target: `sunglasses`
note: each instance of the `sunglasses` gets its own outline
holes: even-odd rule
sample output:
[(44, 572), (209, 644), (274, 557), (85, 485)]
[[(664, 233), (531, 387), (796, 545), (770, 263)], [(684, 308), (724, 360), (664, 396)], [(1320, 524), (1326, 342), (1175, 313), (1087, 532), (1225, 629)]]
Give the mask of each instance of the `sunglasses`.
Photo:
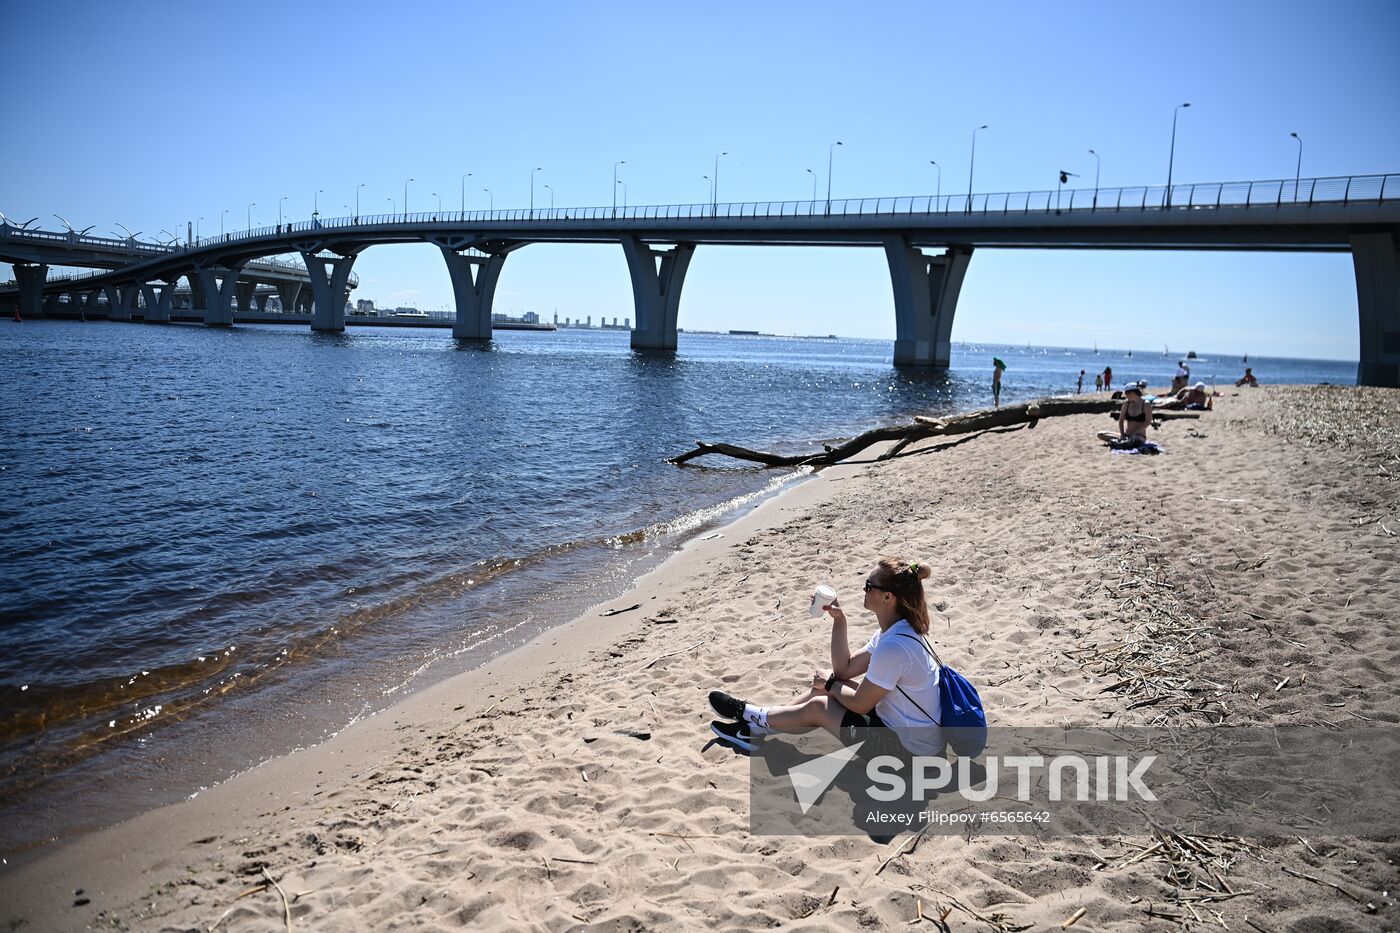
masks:
[(864, 584), (864, 592), (868, 593), (872, 590), (878, 590), (884, 592), (890, 592), (885, 588), (878, 586), (867, 580)]

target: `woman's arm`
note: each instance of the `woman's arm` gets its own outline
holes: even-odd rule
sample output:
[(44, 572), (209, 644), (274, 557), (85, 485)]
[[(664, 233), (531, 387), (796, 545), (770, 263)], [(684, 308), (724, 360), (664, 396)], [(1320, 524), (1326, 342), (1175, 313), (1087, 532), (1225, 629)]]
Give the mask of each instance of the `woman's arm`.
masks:
[(1127, 401), (1125, 400), (1120, 408), (1118, 423), (1120, 435), (1126, 435), (1126, 411)]
[(854, 689), (844, 684), (834, 686), (829, 695), (847, 709), (862, 715), (867, 715), (873, 710), (880, 700), (884, 698), (889, 691), (871, 682), (867, 679)]

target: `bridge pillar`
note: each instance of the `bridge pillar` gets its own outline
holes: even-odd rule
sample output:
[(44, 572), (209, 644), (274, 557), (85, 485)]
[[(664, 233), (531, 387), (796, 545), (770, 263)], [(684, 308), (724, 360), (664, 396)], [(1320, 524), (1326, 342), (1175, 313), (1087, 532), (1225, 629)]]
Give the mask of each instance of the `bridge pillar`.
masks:
[(503, 252), (480, 256), (463, 255), (446, 246), (439, 246), (447, 267), (454, 291), (455, 305), (453, 337), (459, 340), (490, 340), (492, 336), (492, 309), (495, 291), (507, 254)]
[(254, 309), (254, 296), (257, 284), (251, 280), (242, 279), (235, 284), (235, 292), (238, 312), (245, 314), (251, 313)]
[(283, 312), (293, 313), (297, 310), (297, 306), (303, 287), (300, 282), (276, 282), (276, 287)]
[(1352, 234), (1351, 241), (1358, 299), (1360, 348), (1357, 385), (1400, 387), (1400, 250), (1392, 233)]
[(951, 246), (942, 256), (927, 256), (900, 236), (889, 236), (884, 244), (892, 281), (896, 315), (895, 366), (947, 367), (950, 361), (951, 331), (958, 296), (972, 252), (972, 247)]
[(334, 332), (344, 332), (344, 309), (348, 296), (348, 281), (358, 252), (328, 258), (303, 250), (301, 255), (308, 272), (312, 293), (312, 314), (311, 327), (313, 331)]
[(633, 291), (637, 325), (631, 332), (631, 348), (638, 350), (657, 350), (674, 351), (677, 346), (677, 326), (679, 302), (686, 273), (695, 250), (695, 243), (679, 242), (669, 250), (655, 249), (634, 236), (623, 236), (621, 241), (628, 264)]
[(169, 323), (172, 304), (176, 288), (176, 282), (172, 281), (159, 286), (151, 284), (145, 284), (141, 286), (146, 300), (146, 305), (143, 320), (147, 323)]
[(48, 266), (44, 264), (15, 263), (13, 267), (20, 294), (19, 298), (21, 315), (36, 318), (43, 317), (43, 287), (47, 277)]
[(80, 320), (86, 321), (89, 315), (95, 314), (99, 309), (99, 296), (103, 294), (102, 289), (94, 289), (79, 297)]
[(140, 285), (123, 285), (121, 286), (106, 286), (105, 290), (108, 298), (108, 320), (115, 321), (131, 321), (137, 304), (137, 299), (140, 293)]
[(197, 293), (203, 299), (206, 326), (231, 326), (233, 322), (233, 299), (236, 286), (243, 264), (240, 262), (228, 267), (197, 267), (193, 278), (198, 278)]

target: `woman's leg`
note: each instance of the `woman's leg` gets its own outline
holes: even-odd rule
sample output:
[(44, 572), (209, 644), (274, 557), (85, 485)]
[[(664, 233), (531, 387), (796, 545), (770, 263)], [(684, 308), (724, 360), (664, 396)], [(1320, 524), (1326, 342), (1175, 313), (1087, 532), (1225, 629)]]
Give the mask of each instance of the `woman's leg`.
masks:
[(816, 728), (823, 728), (835, 735), (839, 734), (840, 723), (846, 711), (839, 703), (824, 694), (810, 697), (795, 704), (781, 707), (772, 707), (767, 710), (767, 726), (777, 732), (796, 734), (806, 733)]

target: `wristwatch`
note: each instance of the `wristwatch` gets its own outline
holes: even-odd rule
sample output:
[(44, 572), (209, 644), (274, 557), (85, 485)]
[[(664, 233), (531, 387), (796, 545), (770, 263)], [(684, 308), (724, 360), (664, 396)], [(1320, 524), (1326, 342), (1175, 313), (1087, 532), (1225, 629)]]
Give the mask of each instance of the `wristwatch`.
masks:
[(833, 672), (831, 676), (827, 680), (824, 688), (826, 693), (830, 693), (834, 686), (840, 679), (838, 675)]

